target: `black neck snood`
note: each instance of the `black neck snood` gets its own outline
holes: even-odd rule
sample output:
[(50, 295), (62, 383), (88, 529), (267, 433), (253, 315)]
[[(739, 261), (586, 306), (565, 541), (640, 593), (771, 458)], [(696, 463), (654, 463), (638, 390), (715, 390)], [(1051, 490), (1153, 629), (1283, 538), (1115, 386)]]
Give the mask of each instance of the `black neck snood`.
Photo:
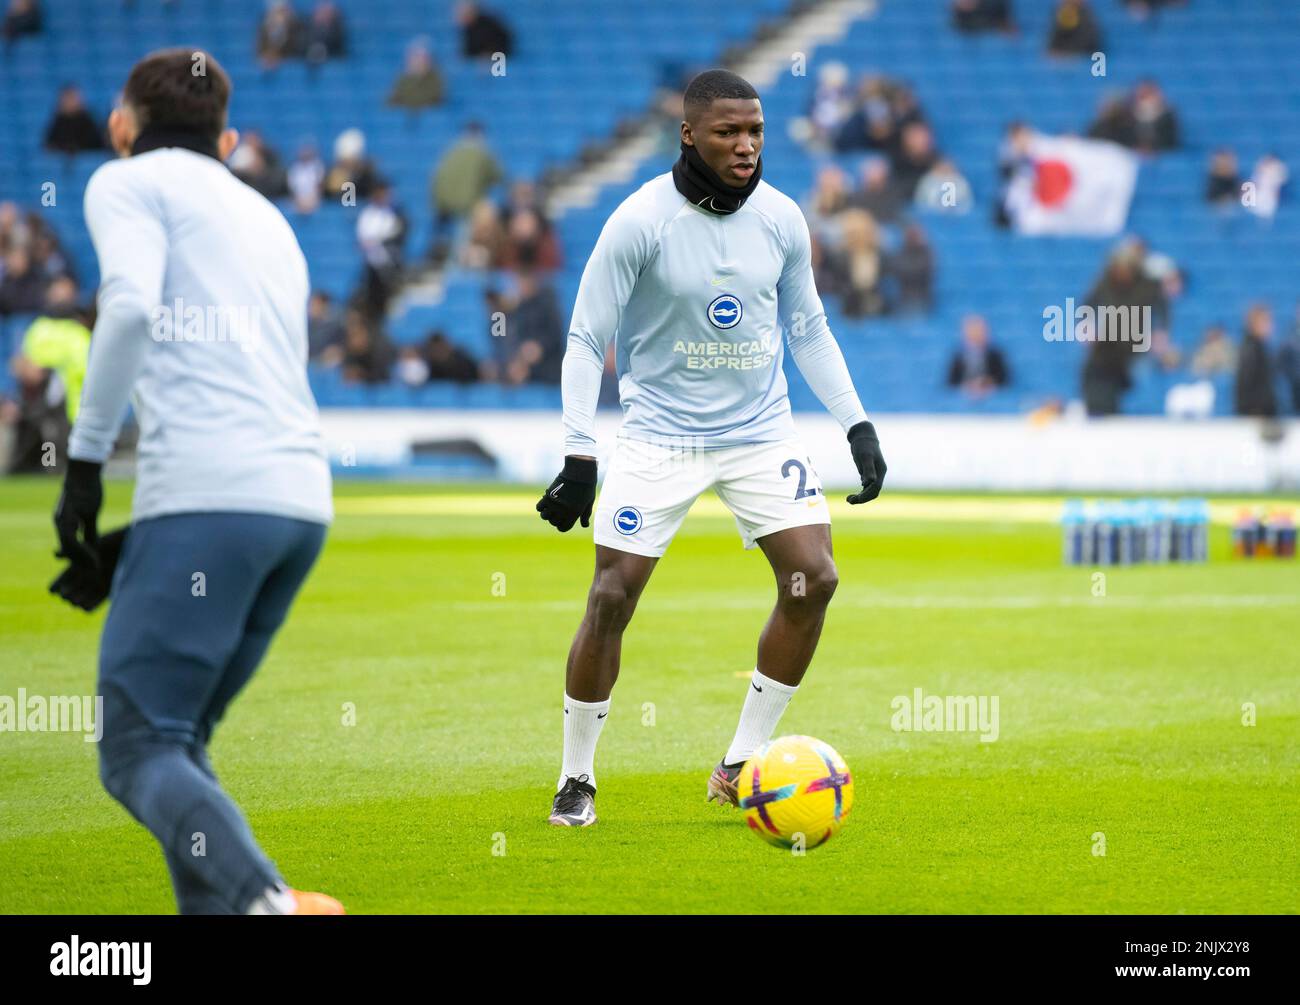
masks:
[(694, 205), (718, 215), (728, 215), (739, 210), (758, 185), (762, 174), (762, 162), (761, 155), (756, 161), (754, 171), (742, 189), (728, 185), (706, 164), (696, 148), (681, 142), (681, 156), (672, 169), (674, 183), (679, 192)]
[(143, 128), (132, 145), (131, 154), (136, 155), (157, 149), (173, 147), (187, 149), (220, 161), (217, 145), (214, 140), (195, 131), (177, 128), (157, 127), (151, 125)]

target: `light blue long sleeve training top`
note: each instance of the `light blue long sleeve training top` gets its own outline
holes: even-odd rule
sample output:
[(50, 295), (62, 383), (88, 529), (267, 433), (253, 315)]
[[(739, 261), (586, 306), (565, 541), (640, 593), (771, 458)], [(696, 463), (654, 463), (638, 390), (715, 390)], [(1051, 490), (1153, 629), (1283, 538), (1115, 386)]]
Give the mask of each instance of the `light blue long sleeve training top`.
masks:
[(813, 276), (809, 230), (796, 202), (762, 180), (738, 212), (720, 216), (694, 206), (676, 189), (670, 172), (648, 181), (611, 214), (584, 269), (571, 321), (562, 376), (566, 454), (595, 455), (594, 420), (607, 345), (613, 338), (625, 435), (703, 448), (782, 440), (795, 435), (782, 362), (784, 331), (792, 356), (810, 387), (845, 429), (867, 419), (840, 350), (829, 329)]

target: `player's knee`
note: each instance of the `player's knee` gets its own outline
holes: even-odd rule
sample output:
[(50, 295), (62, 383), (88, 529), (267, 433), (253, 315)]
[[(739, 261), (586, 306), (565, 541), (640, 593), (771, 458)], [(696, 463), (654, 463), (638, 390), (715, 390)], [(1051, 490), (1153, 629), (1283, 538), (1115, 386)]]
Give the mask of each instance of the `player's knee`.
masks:
[(597, 629), (606, 632), (621, 632), (629, 623), (636, 604), (636, 600), (625, 581), (616, 574), (605, 572), (598, 576), (592, 587), (589, 602), (589, 613)]
[(838, 573), (833, 563), (827, 563), (808, 570), (798, 570), (790, 574), (781, 591), (781, 601), (789, 608), (795, 610), (822, 609), (828, 605), (838, 586)]

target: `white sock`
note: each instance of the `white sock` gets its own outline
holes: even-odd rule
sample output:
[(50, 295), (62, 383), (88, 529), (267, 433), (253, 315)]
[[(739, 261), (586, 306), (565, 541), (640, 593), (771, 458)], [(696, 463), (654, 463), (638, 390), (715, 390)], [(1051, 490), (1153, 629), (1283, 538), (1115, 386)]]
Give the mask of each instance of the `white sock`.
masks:
[(564, 736), (562, 769), (556, 791), (562, 788), (567, 778), (587, 775), (589, 784), (595, 787), (594, 756), (597, 741), (610, 707), (610, 698), (600, 702), (584, 702), (571, 699), (566, 692), (564, 700)]
[(781, 683), (763, 675), (755, 668), (749, 685), (736, 733), (724, 758), (724, 764), (733, 765), (745, 761), (764, 743), (770, 739), (783, 713), (798, 687)]
[(293, 915), (297, 909), (297, 902), (291, 891), (282, 884), (273, 887), (269, 887), (255, 899), (246, 911), (247, 915)]

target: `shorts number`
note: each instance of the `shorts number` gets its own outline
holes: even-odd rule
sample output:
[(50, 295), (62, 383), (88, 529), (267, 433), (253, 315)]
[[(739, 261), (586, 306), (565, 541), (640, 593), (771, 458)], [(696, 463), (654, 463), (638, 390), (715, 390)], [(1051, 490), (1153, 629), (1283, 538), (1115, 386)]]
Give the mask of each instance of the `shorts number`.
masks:
[(818, 495), (820, 489), (807, 487), (807, 470), (804, 464), (796, 459), (788, 459), (782, 466), (781, 473), (783, 478), (789, 478), (792, 469), (797, 469), (799, 476), (798, 488), (794, 497), (795, 501), (805, 498)]

